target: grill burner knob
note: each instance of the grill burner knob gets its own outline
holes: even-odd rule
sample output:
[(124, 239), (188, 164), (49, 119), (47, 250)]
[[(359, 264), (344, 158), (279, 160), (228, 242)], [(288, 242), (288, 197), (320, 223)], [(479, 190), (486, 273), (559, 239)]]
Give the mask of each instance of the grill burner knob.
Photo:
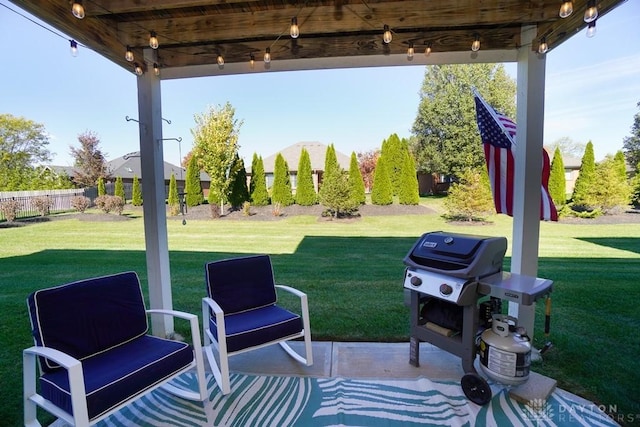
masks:
[(421, 278), (417, 276), (413, 276), (412, 278), (411, 276), (410, 283), (414, 286), (419, 286), (423, 283), (422, 282)]
[(451, 295), (452, 291), (453, 293), (453, 289), (450, 285), (446, 284), (441, 284), (439, 289), (441, 294), (446, 296)]

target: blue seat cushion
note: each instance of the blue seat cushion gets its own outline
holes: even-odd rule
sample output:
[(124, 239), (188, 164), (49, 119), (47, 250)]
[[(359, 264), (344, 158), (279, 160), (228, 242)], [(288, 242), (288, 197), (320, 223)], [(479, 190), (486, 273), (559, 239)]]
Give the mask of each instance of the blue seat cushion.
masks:
[(274, 277), (270, 257), (266, 255), (254, 255), (250, 256), (233, 258), (210, 262), (205, 265), (205, 279), (207, 286), (207, 295), (217, 302), (226, 315), (243, 312), (244, 311), (275, 304), (277, 300)]
[[(31, 294), (27, 300), (34, 339), (37, 345), (57, 349), (77, 359), (82, 360), (146, 334), (148, 330), (147, 316), (139, 280), (136, 272), (126, 272), (106, 276), (87, 279), (52, 288), (39, 290)], [(51, 372), (59, 367), (53, 362), (41, 359), (41, 365), (44, 372)]]
[[(87, 358), (82, 362), (89, 420), (99, 416), (117, 405), (127, 398), (132, 397), (158, 383), (173, 374), (188, 366), (193, 361), (193, 350), (189, 344), (145, 335), (127, 343)], [(71, 396), (66, 370), (58, 369), (40, 376), (41, 394), (57, 406), (72, 414)]]
[[(298, 315), (275, 305), (270, 306), (231, 315), (225, 317), (225, 327), (227, 338), (227, 351), (232, 352), (256, 346), (299, 333), (303, 330), (302, 318)], [(210, 329), (214, 336), (218, 339), (216, 325), (214, 316), (210, 320)]]

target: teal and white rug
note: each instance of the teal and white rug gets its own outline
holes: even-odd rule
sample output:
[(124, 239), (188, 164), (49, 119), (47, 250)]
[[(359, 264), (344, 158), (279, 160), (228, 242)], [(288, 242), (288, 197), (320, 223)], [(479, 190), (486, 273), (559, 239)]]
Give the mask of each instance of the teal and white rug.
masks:
[[(493, 400), (483, 407), (467, 401), (458, 382), (432, 381), (424, 378), (393, 380), (363, 380), (339, 378), (318, 378), (262, 376), (231, 374), (231, 394), (224, 396), (220, 394), (212, 376), (208, 376), (210, 399), (202, 403), (183, 400), (160, 389), (141, 398), (98, 424), (99, 427), (147, 426), (305, 426), (457, 426), (617, 426), (614, 422), (595, 405), (557, 388), (546, 402), (531, 402), (525, 406), (509, 398), (507, 390), (493, 385)], [(181, 386), (196, 390), (194, 375), (184, 374), (178, 381)]]

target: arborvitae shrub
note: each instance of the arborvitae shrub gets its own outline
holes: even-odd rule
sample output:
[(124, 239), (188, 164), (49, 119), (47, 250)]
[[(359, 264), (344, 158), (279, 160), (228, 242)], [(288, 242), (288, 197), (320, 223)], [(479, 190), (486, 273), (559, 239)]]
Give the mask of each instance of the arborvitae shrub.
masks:
[(295, 198), (296, 203), (302, 206), (310, 206), (317, 203), (317, 195), (314, 188), (311, 165), (309, 153), (306, 149), (302, 148), (298, 167), (297, 178), (297, 184)]
[(269, 196), (266, 184), (266, 179), (264, 169), (263, 161), (261, 157), (254, 153), (252, 164), (252, 171), (250, 185), (250, 199), (253, 206), (265, 206), (269, 204)]
[(115, 184), (114, 195), (122, 198), (124, 204), (125, 203), (126, 203), (123, 181), (122, 182), (122, 177), (118, 176), (116, 179)]
[(135, 206), (142, 206), (143, 202), (141, 187), (139, 180), (137, 176), (138, 175), (134, 175), (132, 187), (132, 205)]
[(349, 181), (351, 196), (357, 204), (365, 204), (366, 199), (365, 192), (365, 187), (364, 182), (358, 163), (357, 157), (355, 152), (352, 152), (350, 162), (349, 177)]
[(374, 174), (373, 186), (371, 194), (371, 200), (373, 205), (388, 205), (393, 203), (393, 198), (390, 179), (388, 174), (384, 157), (381, 155), (378, 159)]

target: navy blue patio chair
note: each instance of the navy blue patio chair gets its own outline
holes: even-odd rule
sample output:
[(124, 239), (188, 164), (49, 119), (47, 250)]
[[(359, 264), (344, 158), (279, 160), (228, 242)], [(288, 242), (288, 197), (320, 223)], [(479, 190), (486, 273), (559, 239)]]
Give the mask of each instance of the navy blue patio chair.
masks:
[[(203, 325), (205, 353), (215, 378), (223, 394), (230, 393), (229, 364), (229, 357), (241, 353), (278, 343), (289, 355), (299, 362), (311, 366), (313, 362), (307, 295), (294, 288), (275, 283), (271, 260), (268, 255), (253, 255), (205, 263), (205, 278), (208, 297), (203, 298)], [(299, 297), (300, 303), (299, 313), (292, 312), (277, 305), (277, 289), (291, 293)], [(294, 351), (286, 341), (303, 338), (305, 347), (305, 357)]]
[[(27, 302), (35, 345), (23, 351), (24, 387), (24, 424), (30, 427), (40, 426), (37, 417), (37, 407), (42, 408), (70, 425), (81, 427), (93, 425), (148, 392), (162, 386), (168, 391), (186, 399), (202, 401), (207, 398), (206, 385), (198, 319), (196, 315), (170, 310), (146, 310), (138, 276), (135, 272), (126, 272), (107, 276), (88, 279), (34, 292), (28, 297)], [(193, 345), (149, 335), (148, 315), (169, 315), (189, 320)], [(173, 378), (195, 368), (198, 381), (198, 391), (187, 390), (170, 383)]]

